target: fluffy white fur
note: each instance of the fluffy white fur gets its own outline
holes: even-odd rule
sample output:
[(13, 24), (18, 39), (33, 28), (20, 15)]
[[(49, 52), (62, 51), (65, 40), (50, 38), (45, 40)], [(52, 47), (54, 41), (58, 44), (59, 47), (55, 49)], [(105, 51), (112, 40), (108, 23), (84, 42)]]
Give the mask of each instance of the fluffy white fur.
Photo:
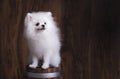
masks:
[[(52, 13), (50, 12), (33, 12), (31, 13), (27, 13), (26, 17), (25, 18), (25, 25), (24, 32), (27, 42), (30, 53), (31, 58), (32, 62), (29, 66), (29, 67), (36, 68), (38, 65), (38, 60), (43, 60), (42, 68), (45, 69), (49, 68), (49, 66), (58, 67), (60, 63), (61, 59), (60, 54), (60, 49), (61, 45), (60, 40), (60, 34), (59, 29), (58, 29), (56, 24), (52, 16)], [(44, 29), (43, 27), (44, 25)]]

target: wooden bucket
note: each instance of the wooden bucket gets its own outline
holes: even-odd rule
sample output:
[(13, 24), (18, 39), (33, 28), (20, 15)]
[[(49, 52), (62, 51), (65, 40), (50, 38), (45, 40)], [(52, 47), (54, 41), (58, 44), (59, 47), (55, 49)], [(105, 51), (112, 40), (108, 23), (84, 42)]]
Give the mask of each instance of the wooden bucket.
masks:
[(38, 68), (34, 69), (29, 67), (26, 68), (26, 73), (25, 77), (27, 77), (24, 79), (62, 79), (61, 75), (61, 71), (60, 73), (61, 69), (59, 68), (50, 68), (43, 70), (45, 69)]

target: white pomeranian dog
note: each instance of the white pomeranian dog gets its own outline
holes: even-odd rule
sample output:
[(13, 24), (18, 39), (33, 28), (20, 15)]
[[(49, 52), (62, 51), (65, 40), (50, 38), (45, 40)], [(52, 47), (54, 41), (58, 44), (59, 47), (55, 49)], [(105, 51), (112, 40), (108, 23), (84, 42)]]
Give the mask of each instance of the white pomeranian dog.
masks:
[(52, 16), (52, 13), (50, 12), (44, 12), (40, 11), (42, 12), (37, 12), (27, 13), (26, 18), (25, 16), (25, 21), (24, 34), (26, 39), (30, 54), (31, 60), (31, 64), (30, 62), (29, 67), (34, 68), (38, 67), (39, 60), (43, 60), (42, 67), (41, 65), (42, 69), (46, 69), (50, 67), (50, 66), (57, 67), (59, 66), (61, 61), (60, 52), (61, 45), (60, 38), (60, 32), (55, 21), (54, 20)]

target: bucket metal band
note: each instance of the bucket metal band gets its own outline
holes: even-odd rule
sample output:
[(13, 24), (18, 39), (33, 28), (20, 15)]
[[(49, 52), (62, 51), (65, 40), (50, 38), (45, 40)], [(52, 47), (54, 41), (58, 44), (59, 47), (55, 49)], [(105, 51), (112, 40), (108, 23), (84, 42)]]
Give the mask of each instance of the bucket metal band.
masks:
[(32, 78), (53, 78), (58, 77), (62, 74), (59, 72), (47, 73), (36, 73), (30, 72), (26, 72), (27, 77)]

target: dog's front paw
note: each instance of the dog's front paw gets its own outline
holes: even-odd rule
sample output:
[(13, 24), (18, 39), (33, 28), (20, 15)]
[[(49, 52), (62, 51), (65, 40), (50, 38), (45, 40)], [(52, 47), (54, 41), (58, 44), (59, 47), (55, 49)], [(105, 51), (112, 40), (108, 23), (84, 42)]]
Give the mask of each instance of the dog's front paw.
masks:
[(43, 64), (42, 67), (42, 69), (46, 69), (49, 68), (49, 65), (47, 65)]
[(59, 67), (59, 64), (54, 64), (53, 67), (57, 67), (55, 68)]
[(36, 66), (38, 65), (30, 64), (29, 67), (34, 68), (38, 67)]

